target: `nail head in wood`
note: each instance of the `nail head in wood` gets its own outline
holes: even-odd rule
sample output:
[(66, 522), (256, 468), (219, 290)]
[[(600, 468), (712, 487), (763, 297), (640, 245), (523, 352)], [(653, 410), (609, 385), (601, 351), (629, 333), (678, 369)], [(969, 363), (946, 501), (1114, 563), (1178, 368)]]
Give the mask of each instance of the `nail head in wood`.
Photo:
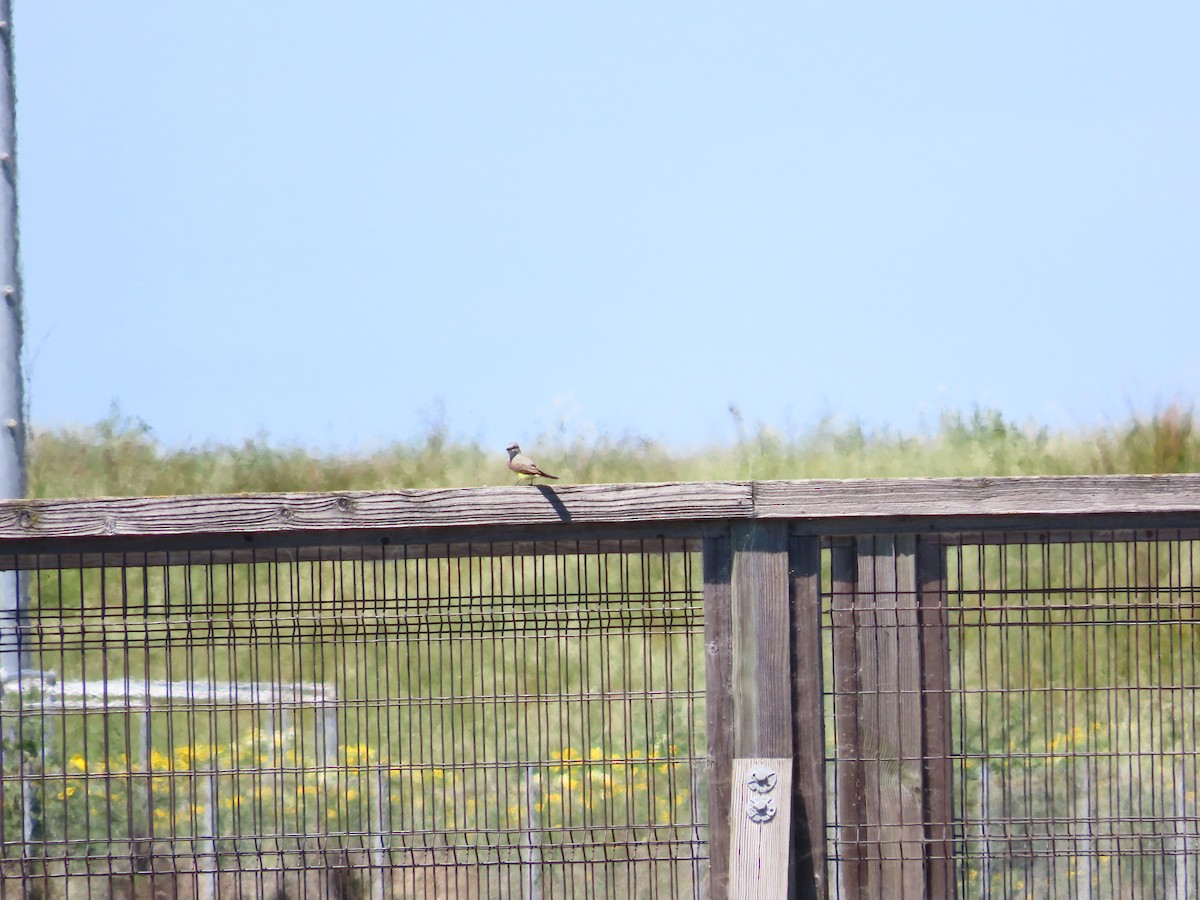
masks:
[(746, 807), (747, 815), (751, 822), (758, 824), (766, 824), (774, 818), (777, 811), (775, 799), (761, 795), (750, 795)]
[[(772, 757), (743, 758), (731, 760), (733, 792), (730, 814), (728, 898), (740, 900), (787, 900), (791, 828), (791, 759)], [(777, 783), (770, 793), (753, 791), (750, 784), (759, 782), (750, 775), (752, 771), (759, 773), (770, 771), (776, 773)]]
[(747, 784), (751, 792), (759, 794), (768, 793), (775, 787), (778, 777), (774, 770), (766, 766), (755, 766), (749, 771)]

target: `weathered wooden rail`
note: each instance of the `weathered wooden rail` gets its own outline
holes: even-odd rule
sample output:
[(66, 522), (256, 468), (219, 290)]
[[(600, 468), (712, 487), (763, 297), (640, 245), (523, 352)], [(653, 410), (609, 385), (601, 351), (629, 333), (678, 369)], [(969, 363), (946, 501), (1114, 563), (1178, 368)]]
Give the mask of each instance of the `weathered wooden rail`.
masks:
[(513, 528), (574, 525), (637, 525), (779, 519), (791, 520), (795, 528), (885, 531), (906, 527), (928, 530), (986, 523), (989, 528), (1092, 524), (1103, 527), (1150, 516), (1170, 523), (1194, 515), (1200, 498), (1200, 475), (1150, 475), (1146, 476), (824, 480), (497, 487), (369, 492), (295, 493), (0, 501), (0, 541), (99, 537), (156, 538), (175, 536), (300, 534), (345, 531), (417, 531), (446, 528)]
[[(711, 897), (951, 897), (972, 892), (970, 875), (957, 867), (971, 837), (960, 824), (967, 812), (955, 767), (964, 760), (964, 725), (952, 726), (952, 709), (964, 682), (951, 668), (952, 615), (966, 621), (949, 603), (948, 547), (1087, 543), (1100, 534), (1107, 547), (1122, 542), (1193, 542), (1200, 538), (1200, 475), (681, 483), (63, 500), (0, 501), (0, 570), (35, 570), (43, 566), (184, 565), (197, 551), (234, 562), (277, 559), (280, 547), (301, 557), (325, 547), (354, 545), (362, 558), (418, 558), (555, 553), (558, 541), (572, 541), (572, 552), (621, 553), (625, 542), (654, 537), (665, 548), (703, 548)], [(732, 799), (750, 797), (732, 775), (752, 764), (778, 767), (778, 814), (757, 824)], [(1191, 562), (1177, 570), (1173, 589), (1190, 600), (1178, 615), (1197, 618)], [(1184, 678), (1181, 687), (1195, 703), (1196, 686)], [(826, 732), (837, 734), (832, 757)]]

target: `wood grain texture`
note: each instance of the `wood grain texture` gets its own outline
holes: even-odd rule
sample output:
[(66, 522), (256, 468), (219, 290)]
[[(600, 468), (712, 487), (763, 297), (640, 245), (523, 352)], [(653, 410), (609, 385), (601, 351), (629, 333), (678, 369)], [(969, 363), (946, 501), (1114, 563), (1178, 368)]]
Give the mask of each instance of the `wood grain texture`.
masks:
[(821, 625), (821, 555), (819, 538), (810, 536), (793, 536), (790, 541), (793, 654), (793, 744), (795, 752), (792, 845), (792, 896), (798, 900), (825, 900), (828, 896), (826, 837), (826, 795), (823, 660)]
[(0, 500), (0, 541), (77, 537), (160, 537), (176, 535), (261, 534), (351, 530), (394, 530), (466, 527), (561, 527), (573, 524), (615, 524), (762, 519), (790, 519), (819, 524), (825, 531), (896, 520), (913, 526), (893, 530), (924, 530), (930, 519), (973, 521), (989, 516), (1036, 522), (1043, 517), (1156, 515), (1182, 517), (1194, 525), (1200, 510), (1200, 475), (781, 481), (499, 487), (368, 492), (250, 494), (211, 496), (13, 500)]
[(927, 879), (929, 896), (955, 900), (957, 893), (954, 853), (954, 819), (952, 709), (952, 684), (947, 582), (947, 549), (938, 542), (917, 538), (916, 560), (920, 630), (921, 682)]
[(788, 575), (788, 535), (785, 523), (737, 523), (731, 527), (732, 547), (733, 691), (735, 711), (734, 757), (792, 757), (790, 585)]
[(862, 822), (865, 804), (862, 759), (858, 730), (860, 693), (859, 686), (859, 643), (856, 607), (857, 551), (854, 541), (837, 541), (831, 548), (832, 651), (833, 655), (834, 709), (836, 741), (835, 782), (836, 786), (837, 858), (830, 876), (835, 887), (830, 893), (858, 900), (869, 896), (865, 892), (869, 882), (862, 839)]
[(754, 515), (759, 518), (798, 518), (871, 520), (899, 517), (931, 518), (935, 517), (1105, 515), (1128, 513), (1194, 513), (1200, 510), (1200, 475), (1186, 475), (1029, 477), (986, 478), (771, 481), (754, 482)]
[(296, 493), (56, 500), (12, 500), (0, 502), (0, 540), (49, 536), (162, 536), (182, 534), (226, 534), (340, 530), (430, 528), (465, 526), (512, 526), (613, 523), (636, 523), (745, 518), (753, 512), (750, 484), (739, 482), (688, 483), (474, 488), (380, 492)]
[(860, 832), (868, 862), (869, 895), (897, 898), (926, 898), (924, 832), (919, 632), (915, 564), (915, 538), (911, 535), (884, 536), (874, 535), (859, 538), (855, 615), (858, 620), (859, 698), (858, 736), (865, 804)]
[[(734, 522), (729, 530), (732, 553), (731, 589), (733, 734), (732, 747), (734, 761), (770, 759), (786, 788), (780, 786), (773, 795), (778, 809), (776, 819), (765, 829), (745, 820), (745, 777), (735, 765), (732, 785), (729, 878), (729, 897), (787, 897), (789, 888), (793, 753), (791, 613), (787, 523)], [(769, 851), (759, 844), (767, 830), (771, 834)]]
[[(790, 757), (734, 758), (732, 768), (733, 792), (730, 825), (729, 855), (730, 859), (729, 897), (733, 900), (788, 900), (789, 849), (792, 785), (792, 761)], [(747, 805), (753, 794), (748, 785), (748, 773), (755, 767), (768, 767), (777, 774), (777, 783), (765, 796), (774, 799), (776, 810), (774, 818), (764, 823), (755, 823), (747, 815)]]
[(733, 671), (731, 592), (732, 556), (729, 536), (711, 536), (704, 541), (703, 556), (706, 654), (705, 659), (705, 695), (707, 732), (707, 764), (705, 773), (708, 791), (709, 845), (709, 888), (706, 896), (713, 900), (724, 900), (728, 897), (729, 863), (728, 857), (733, 736), (734, 730)]

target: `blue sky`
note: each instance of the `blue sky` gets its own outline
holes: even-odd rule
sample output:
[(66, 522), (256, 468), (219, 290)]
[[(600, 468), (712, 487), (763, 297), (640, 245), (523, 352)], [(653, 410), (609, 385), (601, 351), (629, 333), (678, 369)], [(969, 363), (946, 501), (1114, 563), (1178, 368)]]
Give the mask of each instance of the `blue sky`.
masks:
[(1194, 402), (1200, 377), (1200, 5), (1193, 3), (601, 3), (205, 2), (15, 2), (21, 227), (33, 424), (94, 423), (116, 402), (172, 445), (254, 436), (344, 452), (419, 436), (441, 415), (454, 434), (499, 445), (552, 432), (650, 435), (681, 447), (732, 439), (731, 402), (751, 421), (802, 432), (826, 415), (909, 430), (934, 425), (941, 410), (993, 405), (1012, 417), (1071, 427), (1103, 423), (1179, 399)]

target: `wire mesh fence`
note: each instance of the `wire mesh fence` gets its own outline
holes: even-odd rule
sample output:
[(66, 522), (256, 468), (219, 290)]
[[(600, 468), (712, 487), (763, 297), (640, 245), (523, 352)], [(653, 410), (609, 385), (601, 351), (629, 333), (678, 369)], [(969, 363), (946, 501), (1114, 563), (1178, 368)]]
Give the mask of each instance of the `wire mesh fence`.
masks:
[(823, 622), (826, 670), (828, 825), (831, 895), (853, 897), (862, 885), (890, 885), (888, 896), (1024, 897), (1182, 898), (1200, 896), (1200, 815), (1196, 799), (1200, 759), (1197, 701), (1200, 694), (1200, 543), (1194, 532), (1162, 531), (1130, 533), (1000, 534), (922, 539), (924, 555), (914, 540), (825, 540)]
[[(0, 561), (0, 598), (27, 597), (0, 610), (0, 900), (45, 898), (664, 898), (724, 896), (759, 871), (745, 810), (734, 809), (734, 758), (793, 759), (789, 813), (759, 825), (791, 835), (792, 873), (819, 897), (1200, 897), (1199, 534), (1194, 529), (1085, 530), (1074, 512), (1052, 519), (1056, 531), (1022, 532), (999, 512), (961, 515), (998, 531), (915, 530), (906, 512), (857, 537), (846, 536), (862, 501), (829, 506), (831, 537), (811, 511), (831, 485), (784, 485), (800, 498), (768, 503), (763, 521), (705, 520), (680, 514), (680, 495), (720, 504), (737, 486), (652, 486), (668, 499), (647, 507), (646, 491), (595, 487), (559, 498), (558, 526), (514, 526), (510, 504), (543, 502), (543, 493), (496, 493), (496, 536), (441, 544), (415, 540), (423, 531), (307, 531), (302, 538), (258, 531), (262, 508), (278, 511), (276, 498), (196, 498), (165, 510), (169, 538), (152, 537), (161, 520), (138, 519), (122, 537), (70, 540), (75, 527), (111, 530), (112, 505), (63, 500), (55, 533), (20, 538), (40, 520), (19, 513)], [(287, 499), (306, 516), (375, 516), (374, 505), (434, 502), (410, 496)], [(218, 539), (189, 531), (213, 502), (245, 533)], [(1164, 497), (1161, 484), (1110, 484), (1122, 517), (1139, 501)], [(934, 515), (965, 488), (958, 483), (909, 487)], [(569, 516), (624, 509), (586, 540), (550, 536), (589, 533)], [(1070, 492), (1095, 487), (1077, 482), (1034, 486), (1071, 510)]]
[(216, 551), (94, 558), (40, 555), (36, 568), (19, 573), (30, 600), (14, 630), (0, 636), (20, 669), (5, 672), (0, 695), (0, 898), (49, 897), (676, 897), (701, 896), (707, 859), (703, 614), (698, 543), (630, 539), (618, 542), (545, 541), (522, 544), (389, 544), (259, 551), (251, 560)]

